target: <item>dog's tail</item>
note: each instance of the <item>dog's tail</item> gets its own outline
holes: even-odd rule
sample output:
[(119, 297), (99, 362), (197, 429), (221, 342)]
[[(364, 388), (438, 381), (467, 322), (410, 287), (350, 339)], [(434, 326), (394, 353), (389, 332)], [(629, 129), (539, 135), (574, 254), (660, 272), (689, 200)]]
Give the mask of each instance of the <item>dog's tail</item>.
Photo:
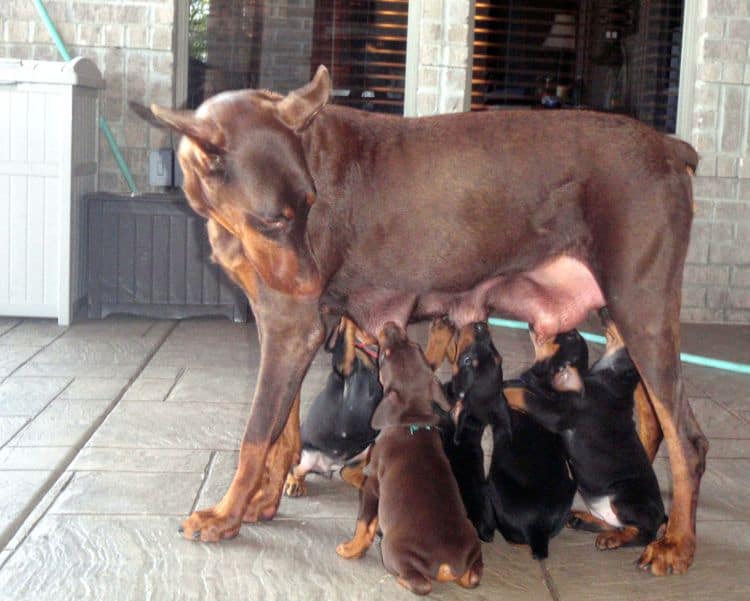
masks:
[(664, 137), (666, 147), (670, 155), (675, 159), (683, 163), (685, 167), (690, 171), (691, 175), (695, 173), (697, 167), (699, 162), (699, 157), (697, 151), (688, 143), (674, 136), (668, 135)]

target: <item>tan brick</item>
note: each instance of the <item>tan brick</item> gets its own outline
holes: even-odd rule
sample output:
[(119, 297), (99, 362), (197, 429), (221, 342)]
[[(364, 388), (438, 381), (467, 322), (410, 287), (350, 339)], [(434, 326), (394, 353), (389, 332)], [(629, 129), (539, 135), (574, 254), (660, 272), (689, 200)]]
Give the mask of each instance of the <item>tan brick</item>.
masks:
[[(738, 199), (746, 201), (750, 201), (750, 180), (746, 179), (740, 179), (739, 183)], [(750, 220), (750, 210), (748, 213), (748, 217)], [(750, 205), (748, 208), (750, 209)]]
[(705, 33), (710, 37), (719, 38), (723, 37), (724, 27), (726, 20), (725, 18), (717, 17), (708, 17), (699, 21), (699, 25), (704, 33)]
[(727, 61), (743, 62), (747, 57), (747, 49), (748, 45), (746, 41), (742, 40), (716, 40), (708, 39), (704, 41), (703, 50), (703, 59), (719, 59)]
[(683, 305), (680, 316), (680, 320), (685, 323), (700, 323), (721, 322), (725, 322), (725, 313), (723, 309), (713, 309), (694, 307), (684, 307)]
[(30, 47), (32, 50), (32, 56), (33, 60), (46, 61), (60, 61), (61, 59), (59, 52), (55, 46), (50, 44), (36, 44)]
[(82, 46), (102, 46), (103, 37), (102, 32), (103, 26), (98, 24), (86, 23), (80, 23), (76, 28), (75, 44)]
[(698, 129), (714, 129), (716, 126), (716, 111), (712, 110), (696, 110), (693, 114), (694, 127)]
[(697, 198), (720, 199), (736, 199), (737, 195), (737, 181), (730, 178), (708, 177), (696, 177), (693, 181), (694, 194)]
[(686, 285), (728, 285), (730, 278), (730, 267), (725, 265), (721, 266), (717, 265), (699, 265), (689, 264), (685, 266), (684, 275), (684, 281)]
[(732, 178), (737, 176), (737, 164), (738, 162), (736, 157), (728, 156), (717, 156), (717, 176), (724, 178)]
[(738, 286), (750, 287), (750, 266), (736, 266), (733, 270), (732, 278), (731, 281), (733, 285)]
[(422, 17), (429, 19), (436, 19), (441, 20), (443, 16), (443, 4), (442, 0), (423, 0), (422, 5)]
[(742, 129), (746, 116), (743, 110), (744, 90), (742, 86), (725, 86), (724, 89), (723, 99), (720, 105), (720, 110), (722, 114), (722, 120), (723, 129), (721, 137), (721, 150), (727, 152), (735, 152), (739, 150)]
[(24, 21), (10, 21), (6, 23), (5, 30), (4, 41), (12, 43), (27, 43), (31, 40), (30, 31), (30, 22)]
[(720, 87), (718, 84), (701, 82), (700, 81), (696, 83), (695, 96), (694, 100), (697, 108), (702, 108), (715, 109), (718, 107), (719, 91)]
[(438, 108), (438, 99), (437, 94), (427, 93), (417, 93), (417, 115), (422, 116), (431, 115), (436, 113)]
[[(701, 155), (705, 153), (712, 153), (716, 151), (717, 147), (715, 134), (712, 132), (699, 132), (693, 135), (692, 143), (694, 147)], [(705, 172), (704, 171), (700, 171), (701, 175)], [(701, 167), (699, 164), (699, 170)]]
[(133, 48), (144, 49), (148, 48), (148, 28), (144, 25), (138, 25), (130, 24), (126, 26), (125, 44), (129, 48)]
[(153, 21), (155, 24), (172, 25), (174, 22), (174, 4), (170, 2), (168, 3), (164, 3), (153, 8)]
[(733, 265), (740, 264), (746, 264), (750, 263), (750, 250), (747, 246), (743, 247), (737, 244), (720, 244), (710, 244), (709, 251), (709, 263), (716, 264), (729, 264)]
[(738, 177), (743, 178), (750, 179), (750, 155), (745, 157), (740, 157), (738, 160)]
[(155, 50), (172, 50), (172, 33), (173, 31), (172, 27), (166, 26), (156, 26), (151, 28), (151, 38), (150, 47)]
[(732, 17), (750, 15), (750, 4), (745, 0), (707, 0), (706, 5), (707, 14), (713, 16), (722, 15)]
[[(715, 155), (704, 152), (700, 152), (700, 160), (697, 171), (697, 176), (702, 177), (711, 177), (716, 176), (717, 167), (716, 166), (717, 160)], [(693, 135), (692, 143), (696, 147), (696, 139), (699, 135)]]
[(469, 33), (469, 28), (468, 24), (463, 23), (459, 24), (454, 24), (448, 27), (448, 42), (454, 44), (462, 43), (466, 43), (468, 39)]
[(418, 85), (420, 89), (437, 87), (439, 80), (440, 69), (428, 67), (421, 67), (419, 71)]
[(722, 65), (721, 61), (708, 61), (699, 65), (697, 69), (697, 77), (699, 81), (716, 82), (721, 81)]
[(744, 79), (744, 73), (745, 65), (742, 63), (724, 63), (722, 71), (722, 82), (729, 84), (742, 84)]
[(173, 75), (174, 62), (172, 53), (151, 53), (150, 62), (150, 72), (153, 76), (168, 78)]
[(708, 288), (706, 296), (706, 306), (710, 308), (715, 308), (715, 309), (728, 307), (729, 303), (729, 290), (725, 288)]
[(723, 321), (731, 323), (739, 323), (746, 324), (750, 323), (750, 311), (733, 310), (729, 310), (725, 312), (725, 317)]
[(124, 44), (124, 33), (125, 29), (123, 25), (119, 24), (107, 24), (103, 26), (103, 45), (110, 47), (122, 47)]
[(736, 288), (728, 290), (728, 306), (733, 309), (750, 309), (750, 288)]
[(729, 19), (727, 23), (727, 30), (726, 37), (746, 40), (750, 40), (750, 19)]
[(702, 286), (685, 285), (683, 288), (682, 304), (686, 307), (706, 307), (706, 288)]

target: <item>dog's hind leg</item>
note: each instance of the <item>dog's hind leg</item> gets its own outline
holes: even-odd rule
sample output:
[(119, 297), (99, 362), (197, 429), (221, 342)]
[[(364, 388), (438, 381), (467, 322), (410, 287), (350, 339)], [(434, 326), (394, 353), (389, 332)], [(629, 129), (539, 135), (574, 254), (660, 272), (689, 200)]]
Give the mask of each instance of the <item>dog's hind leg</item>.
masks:
[(685, 572), (692, 563), (696, 545), (695, 530), (697, 502), (708, 444), (697, 423), (688, 402), (681, 375), (680, 356), (680, 314), (683, 271), (692, 220), (692, 197), (689, 173), (676, 171), (646, 180), (614, 182), (608, 182), (608, 189), (600, 190), (599, 206), (606, 207), (606, 211), (591, 213), (590, 218), (600, 284), (613, 320), (641, 377), (667, 445), (673, 482), (673, 501), (665, 536), (647, 546), (639, 561), (640, 566), (658, 575)]
[(663, 438), (663, 434), (653, 407), (645, 387), (641, 381), (637, 386), (634, 393), (635, 407), (637, 418), (639, 437), (648, 457), (652, 463)]

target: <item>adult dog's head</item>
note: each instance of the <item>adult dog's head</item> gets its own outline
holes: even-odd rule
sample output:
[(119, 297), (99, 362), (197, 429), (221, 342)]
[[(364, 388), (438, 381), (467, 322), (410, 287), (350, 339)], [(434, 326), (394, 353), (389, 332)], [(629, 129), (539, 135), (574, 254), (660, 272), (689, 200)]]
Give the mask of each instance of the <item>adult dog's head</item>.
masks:
[(321, 286), (320, 277), (306, 235), (307, 215), (316, 198), (315, 184), (307, 166), (300, 134), (306, 129), (328, 101), (331, 87), (328, 71), (321, 65), (310, 83), (284, 96), (262, 90), (245, 90), (224, 92), (208, 99), (195, 111), (170, 109), (154, 105), (150, 109), (154, 119), (182, 134), (178, 155), (184, 176), (184, 190), (192, 208), (199, 214), (216, 223), (242, 243), (242, 251), (265, 283), (276, 290), (301, 296), (319, 294)]

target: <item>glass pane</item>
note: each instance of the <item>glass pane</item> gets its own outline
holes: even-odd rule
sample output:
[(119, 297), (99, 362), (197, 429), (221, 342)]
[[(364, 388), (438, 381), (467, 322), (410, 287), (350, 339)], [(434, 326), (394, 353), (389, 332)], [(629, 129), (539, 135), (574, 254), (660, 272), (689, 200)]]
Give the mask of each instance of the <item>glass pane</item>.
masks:
[(675, 131), (684, 2), (680, 0), (539, 0), (532, 3), (513, 0), (479, 0), (476, 5), (472, 108), (481, 109), (511, 105), (585, 108), (629, 114), (663, 131)]
[(188, 102), (190, 107), (195, 107), (206, 98), (223, 90), (250, 88), (262, 88), (285, 93), (308, 82), (319, 64), (325, 64), (331, 72), (334, 88), (334, 101), (364, 109), (402, 113), (403, 98), (408, 0), (394, 0), (342, 2), (331, 0), (307, 0), (268, 2), (253, 0), (190, 0)]

